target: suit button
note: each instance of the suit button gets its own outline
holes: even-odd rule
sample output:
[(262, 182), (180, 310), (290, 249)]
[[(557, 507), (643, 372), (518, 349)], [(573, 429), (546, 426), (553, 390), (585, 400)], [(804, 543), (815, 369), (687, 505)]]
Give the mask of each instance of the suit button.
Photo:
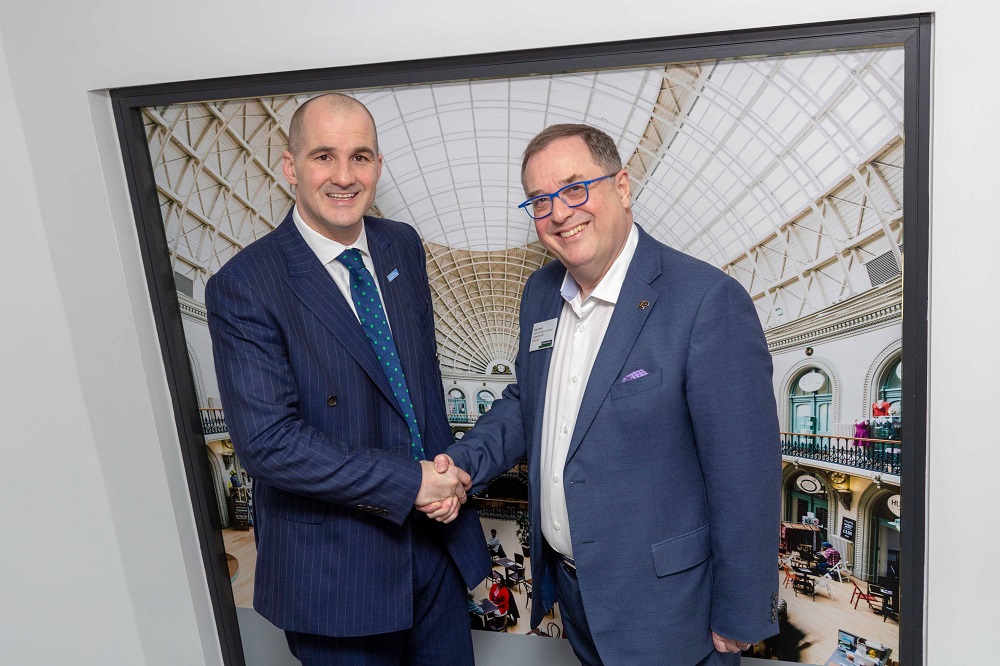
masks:
[(389, 511), (388, 509), (383, 508), (379, 510), (379, 514), (383, 516), (388, 516), (390, 512)]
[(332, 395), (328, 397), (327, 402), (328, 406), (333, 407), (337, 405), (338, 404), (338, 400), (337, 396), (333, 395)]
[(366, 507), (363, 505), (356, 505), (355, 510), (359, 513), (364, 513)]

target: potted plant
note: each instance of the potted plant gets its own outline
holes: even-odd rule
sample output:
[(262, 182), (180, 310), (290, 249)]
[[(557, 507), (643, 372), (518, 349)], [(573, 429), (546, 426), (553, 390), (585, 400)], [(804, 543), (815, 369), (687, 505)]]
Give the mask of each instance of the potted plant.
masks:
[(518, 511), (516, 515), (516, 535), (521, 545), (523, 553), (526, 558), (530, 557), (529, 545), (530, 533), (530, 525), (528, 511)]

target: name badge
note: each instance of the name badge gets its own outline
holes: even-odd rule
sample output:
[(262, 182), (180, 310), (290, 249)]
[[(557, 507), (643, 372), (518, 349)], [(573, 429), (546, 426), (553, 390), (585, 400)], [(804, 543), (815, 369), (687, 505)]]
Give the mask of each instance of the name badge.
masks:
[(558, 318), (554, 318), (549, 320), (535, 323), (533, 327), (529, 347), (529, 352), (551, 348), (553, 344)]

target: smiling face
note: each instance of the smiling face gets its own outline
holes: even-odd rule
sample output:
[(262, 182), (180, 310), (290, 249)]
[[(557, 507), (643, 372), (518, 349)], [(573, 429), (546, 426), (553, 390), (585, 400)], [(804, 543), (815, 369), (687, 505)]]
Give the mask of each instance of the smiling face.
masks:
[[(537, 234), (543, 245), (560, 260), (580, 287), (584, 299), (605, 275), (625, 245), (631, 228), (630, 189), (627, 171), (621, 170), (614, 177), (590, 185), (588, 202), (571, 209), (562, 200), (555, 198), (551, 215), (535, 221)], [(568, 184), (607, 175), (594, 159), (586, 143), (578, 135), (554, 140), (529, 158), (524, 170), (523, 181), (527, 197), (554, 192)]]
[(360, 104), (318, 98), (303, 110), (301, 129), (292, 148), (294, 152), (286, 151), (283, 156), (283, 172), (289, 183), (295, 187), (296, 207), (303, 221), (311, 228), (330, 239), (348, 245), (357, 239), (363, 224), (363, 216), (373, 203), (382, 164), (382, 156), (378, 151), (374, 124)]

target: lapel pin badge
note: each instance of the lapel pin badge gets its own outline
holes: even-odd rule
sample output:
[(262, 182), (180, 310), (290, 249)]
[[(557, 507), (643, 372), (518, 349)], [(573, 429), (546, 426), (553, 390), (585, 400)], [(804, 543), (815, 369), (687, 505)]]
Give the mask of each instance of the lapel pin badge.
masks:
[(646, 300), (641, 300), (638, 304), (638, 308), (641, 309), (646, 309), (650, 303)]
[(387, 276), (388, 281), (391, 282), (399, 276), (399, 273), (397, 269), (393, 269)]

